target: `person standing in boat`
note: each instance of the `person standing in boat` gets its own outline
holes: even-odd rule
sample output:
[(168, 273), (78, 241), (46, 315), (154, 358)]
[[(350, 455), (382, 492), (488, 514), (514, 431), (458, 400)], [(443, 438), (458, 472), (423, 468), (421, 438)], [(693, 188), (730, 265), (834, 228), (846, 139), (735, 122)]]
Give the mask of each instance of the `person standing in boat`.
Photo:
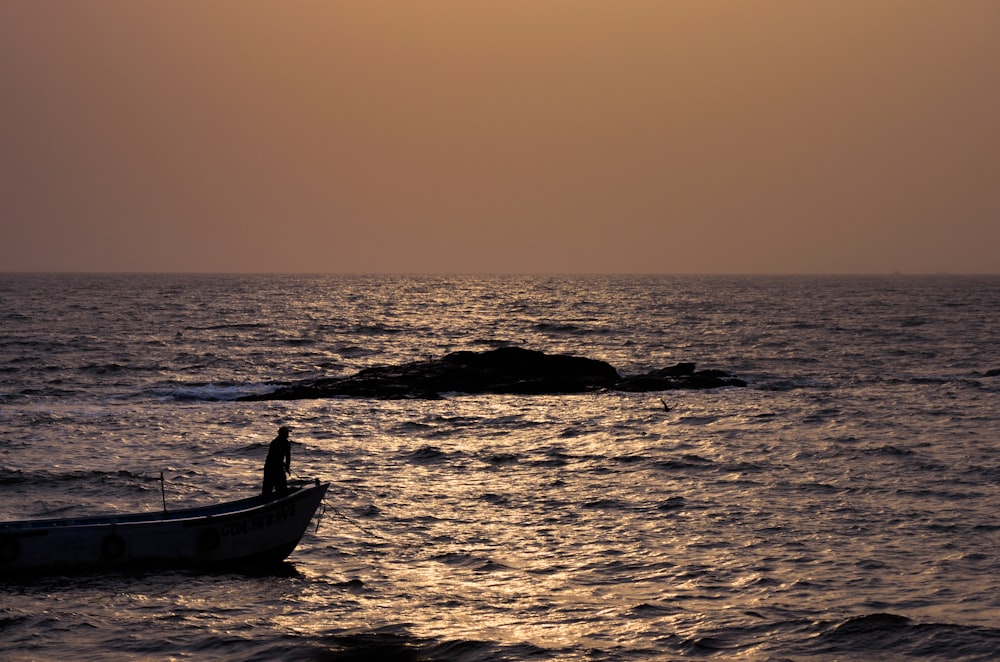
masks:
[(262, 496), (266, 499), (271, 497), (272, 492), (276, 492), (278, 497), (284, 496), (287, 491), (287, 485), (286, 474), (290, 473), (291, 446), (289, 438), (290, 428), (286, 426), (281, 426), (278, 431), (278, 436), (270, 443), (264, 466)]

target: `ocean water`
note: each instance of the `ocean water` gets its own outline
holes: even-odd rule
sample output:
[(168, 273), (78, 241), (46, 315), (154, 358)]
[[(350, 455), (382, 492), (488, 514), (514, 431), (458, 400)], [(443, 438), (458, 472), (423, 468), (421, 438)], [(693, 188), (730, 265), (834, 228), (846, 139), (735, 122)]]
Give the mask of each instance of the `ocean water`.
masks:
[[(293, 472), (333, 481), (324, 512), (283, 567), (261, 575), (183, 572), (62, 576), (0, 582), (0, 660), (615, 660), (686, 659), (793, 660), (997, 659), (1000, 644), (1000, 277), (482, 277), (0, 274), (0, 520), (161, 508), (160, 471), (165, 472), (168, 507), (245, 497), (258, 491), (266, 445), (282, 423), (293, 426)], [(733, 373), (751, 386), (713, 390), (547, 396), (448, 395), (442, 400), (336, 399), (239, 403), (235, 398), (299, 380), (504, 345), (603, 359), (629, 374), (687, 361)]]

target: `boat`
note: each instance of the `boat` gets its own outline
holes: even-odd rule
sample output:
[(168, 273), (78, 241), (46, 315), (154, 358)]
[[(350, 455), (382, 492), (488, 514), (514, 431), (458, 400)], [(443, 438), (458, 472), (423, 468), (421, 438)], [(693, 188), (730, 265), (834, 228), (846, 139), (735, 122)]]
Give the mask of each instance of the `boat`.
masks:
[(269, 499), (259, 496), (220, 504), (159, 512), (0, 522), (0, 575), (81, 571), (109, 571), (148, 567), (177, 567), (201, 569), (238, 569), (279, 563), (288, 557), (296, 547), (321, 503), (330, 484), (314, 480), (291, 483), (285, 495)]

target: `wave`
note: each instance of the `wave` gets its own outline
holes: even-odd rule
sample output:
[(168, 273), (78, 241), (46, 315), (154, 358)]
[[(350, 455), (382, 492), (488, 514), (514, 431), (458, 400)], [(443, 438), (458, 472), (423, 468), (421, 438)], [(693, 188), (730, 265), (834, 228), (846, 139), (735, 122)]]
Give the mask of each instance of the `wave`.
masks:
[(491, 572), (501, 570), (509, 569), (509, 567), (490, 558), (472, 554), (449, 552), (432, 557), (431, 560), (443, 563), (452, 567), (469, 569), (475, 572)]
[[(171, 658), (180, 650), (209, 658), (238, 659), (250, 662), (269, 662), (273, 660), (322, 660), (330, 662), (356, 662), (362, 660), (389, 660), (401, 662), (441, 662), (453, 660), (472, 662), (507, 659), (533, 659), (546, 652), (528, 644), (502, 647), (492, 642), (471, 640), (444, 640), (432, 637), (422, 637), (412, 634), (408, 622), (369, 629), (336, 629), (320, 635), (288, 635), (263, 638), (239, 631), (223, 634), (211, 629), (193, 637), (180, 649), (174, 641), (152, 641), (143, 637), (129, 637), (106, 642), (110, 657)], [(347, 585), (344, 590), (355, 590), (355, 586)]]
[(87, 373), (101, 375), (105, 374), (125, 372), (132, 369), (128, 366), (116, 363), (107, 363), (105, 364), (88, 364), (80, 366), (79, 371)]
[(188, 384), (173, 384), (161, 386), (150, 390), (146, 394), (159, 401), (194, 402), (222, 402), (235, 401), (241, 397), (266, 393), (274, 388), (276, 384), (210, 383), (192, 383)]
[(425, 445), (413, 451), (404, 453), (402, 457), (406, 460), (416, 464), (433, 464), (446, 461), (456, 455), (460, 455), (460, 453), (454, 454), (443, 451), (440, 447)]
[(693, 454), (687, 454), (678, 459), (673, 458), (665, 460), (653, 462), (651, 466), (654, 468), (668, 471), (694, 469), (699, 470), (713, 469), (717, 464), (709, 459)]
[(510, 497), (506, 495), (489, 492), (480, 495), (479, 499), (484, 502), (492, 505), (501, 506), (505, 506), (510, 505)]
[[(502, 646), (494, 642), (468, 639), (445, 640), (412, 635), (409, 624), (396, 624), (368, 630), (358, 629), (335, 631), (309, 645), (308, 655), (296, 659), (328, 660), (332, 662), (351, 662), (363, 660), (391, 660), (401, 662), (443, 662), (448, 661), (479, 662), (505, 660), (554, 659), (556, 652), (525, 643), (509, 646)], [(254, 660), (289, 658), (286, 650), (275, 648), (272, 652), (276, 657), (254, 656)]]
[(140, 491), (153, 490), (152, 483), (159, 484), (159, 474), (153, 475), (122, 470), (112, 471), (82, 470), (63, 472), (37, 471), (25, 471), (0, 467), (0, 488), (7, 487), (17, 488), (27, 486), (39, 492), (52, 491), (64, 493), (76, 486), (88, 486), (100, 488), (111, 485), (117, 488), (126, 487)]
[(340, 345), (333, 351), (340, 356), (346, 358), (357, 358), (371, 356), (379, 354), (380, 350), (353, 345)]
[(271, 327), (270, 323), (256, 322), (242, 322), (240, 323), (230, 323), (203, 325), (191, 325), (184, 327), (185, 330), (194, 331), (240, 330), (244, 330), (265, 329)]
[[(936, 623), (918, 623), (905, 616), (889, 613), (874, 613), (827, 621), (799, 619), (773, 621), (757, 611), (744, 611), (745, 615), (753, 620), (746, 624), (700, 631), (690, 636), (669, 635), (661, 641), (665, 649), (689, 655), (739, 657), (743, 654), (751, 654), (751, 659), (849, 659), (854, 660), (915, 658), (961, 660), (993, 660), (1000, 645), (1000, 629), (986, 627)], [(642, 603), (631, 609), (631, 616), (638, 619), (657, 619), (673, 615), (674, 609), (670, 604)]]
[(632, 509), (632, 505), (619, 499), (605, 497), (586, 501), (580, 504), (580, 507), (585, 509), (608, 510), (628, 510)]
[(817, 652), (835, 655), (875, 656), (881, 653), (890, 652), (900, 655), (942, 659), (993, 659), (1000, 646), (1000, 629), (983, 627), (933, 623), (917, 623), (907, 617), (890, 613), (875, 613), (851, 617), (844, 620), (821, 624), (818, 634)]
[(504, 452), (493, 452), (480, 455), (480, 459), (490, 465), (497, 466), (509, 465), (518, 463), (522, 457), (516, 453)]
[(574, 336), (589, 335), (608, 335), (613, 333), (612, 329), (601, 327), (592, 328), (566, 323), (559, 323), (542, 322), (532, 325), (534, 330), (545, 334), (556, 335), (570, 335)]
[(371, 324), (360, 324), (352, 328), (350, 333), (365, 336), (394, 335), (402, 333), (407, 330), (399, 327), (394, 327), (381, 323), (375, 323)]

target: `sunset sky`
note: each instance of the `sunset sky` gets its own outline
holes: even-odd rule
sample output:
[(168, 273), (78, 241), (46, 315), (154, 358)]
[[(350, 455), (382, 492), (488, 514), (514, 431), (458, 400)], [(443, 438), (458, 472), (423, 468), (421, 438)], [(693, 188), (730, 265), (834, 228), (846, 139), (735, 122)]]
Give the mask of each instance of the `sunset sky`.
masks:
[(703, 273), (1000, 273), (1000, 3), (995, 0), (357, 0), (207, 0), (196, 2), (113, 0), (2, 0), (0, 12), (0, 271)]

